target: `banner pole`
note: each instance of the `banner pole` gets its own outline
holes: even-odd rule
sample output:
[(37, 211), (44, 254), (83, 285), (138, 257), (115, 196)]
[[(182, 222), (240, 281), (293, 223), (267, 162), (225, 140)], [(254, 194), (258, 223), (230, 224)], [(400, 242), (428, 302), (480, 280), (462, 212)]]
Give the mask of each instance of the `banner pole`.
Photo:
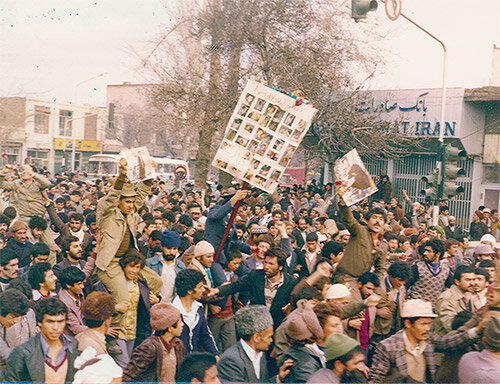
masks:
[[(232, 212), (231, 216), (226, 229), (224, 235), (214, 258), (214, 262), (218, 262), (217, 261), (229, 234), (232, 225), (241, 202), (241, 200), (239, 200), (235, 205)], [(248, 187), (248, 183), (246, 182), (242, 185), (242, 190), (244, 190)]]

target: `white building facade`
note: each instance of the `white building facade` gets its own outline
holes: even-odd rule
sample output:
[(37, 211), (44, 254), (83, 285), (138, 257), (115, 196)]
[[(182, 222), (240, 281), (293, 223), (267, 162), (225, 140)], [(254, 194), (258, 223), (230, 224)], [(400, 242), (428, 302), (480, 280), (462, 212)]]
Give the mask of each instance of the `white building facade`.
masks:
[[(481, 205), (497, 210), (500, 206), (500, 88), (492, 87), (474, 89), (452, 88), (447, 90), (445, 119), (445, 141), (466, 150), (468, 155), (468, 159), (458, 164), (466, 170), (466, 175), (458, 179), (458, 183), (464, 187), (465, 193), (453, 199), (449, 202), (451, 214), (455, 215), (463, 227), (468, 228), (473, 211)], [(367, 166), (372, 174), (387, 174), (392, 182), (394, 193), (402, 198), (401, 191), (405, 188), (412, 199), (421, 201), (425, 198), (418, 193), (426, 186), (421, 180), (422, 175), (430, 175), (436, 166), (437, 139), (441, 128), (441, 89), (416, 89), (414, 90), (379, 90), (370, 92), (370, 96), (358, 106), (358, 110), (379, 113), (382, 120), (394, 121), (400, 133), (411, 134), (424, 139), (422, 148), (414, 151), (411, 156), (397, 160), (382, 160), (374, 162), (367, 162)]]
[(85, 169), (86, 162), (91, 155), (101, 152), (106, 128), (108, 124), (107, 108), (96, 107), (87, 105), (77, 106), (70, 104), (19, 97), (0, 98), (0, 129), (1, 149), (7, 156), (7, 161), (12, 164), (22, 164), (26, 162), (40, 167), (44, 167), (53, 173), (62, 170)]

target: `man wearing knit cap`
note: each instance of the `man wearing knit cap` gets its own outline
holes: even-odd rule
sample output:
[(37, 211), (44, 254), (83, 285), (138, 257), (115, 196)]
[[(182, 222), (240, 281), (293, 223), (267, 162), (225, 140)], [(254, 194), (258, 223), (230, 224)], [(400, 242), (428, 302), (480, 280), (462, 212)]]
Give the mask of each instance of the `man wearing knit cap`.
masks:
[[(358, 342), (344, 334), (333, 334), (327, 338), (325, 345), (325, 353), (326, 367), (318, 370), (307, 380), (307, 384), (335, 384), (340, 383), (342, 377), (347, 375), (354, 376), (354, 372), (362, 372), (366, 377), (368, 374), (368, 369), (365, 363), (365, 357), (361, 348)], [(344, 382), (363, 382), (366, 380), (357, 380), (355, 381), (341, 381)]]
[(213, 288), (214, 284), (212, 274), (210, 269), (214, 261), (214, 255), (215, 251), (213, 246), (208, 241), (202, 240), (195, 245), (194, 250), (194, 258), (189, 266), (189, 269), (197, 270), (203, 274), (207, 287)]
[(463, 332), (443, 336), (430, 333), (433, 319), (437, 316), (432, 309), (432, 303), (417, 299), (405, 301), (402, 308), (401, 317), (404, 321), (404, 328), (392, 336), (379, 343), (373, 357), (373, 361), (370, 371), (370, 382), (374, 383), (402, 381), (402, 377), (423, 382), (436, 382), (436, 371), (435, 352), (449, 352), (462, 349), (473, 343), (486, 324), (483, 320), (478, 326)]
[[(485, 349), (480, 352), (475, 351), (465, 354), (459, 362), (459, 383), (474, 383), (481, 384), (494, 383), (499, 381), (500, 373), (500, 317), (491, 317), (484, 331), (484, 335), (482, 339)], [(498, 314), (499, 312), (492, 312)]]
[(279, 360), (279, 364), (289, 359), (293, 360), (294, 364), (290, 369), (290, 373), (287, 377), (285, 381), (294, 383), (305, 382), (310, 378), (312, 374), (324, 366), (324, 353), (316, 342), (324, 337), (323, 330), (312, 308), (312, 306), (306, 299), (302, 299), (297, 302), (297, 309), (288, 316), (285, 323), (285, 333), (292, 344), (283, 354)]
[(108, 334), (118, 336), (118, 328), (110, 328), (112, 315), (115, 313), (115, 303), (110, 293), (94, 291), (87, 296), (82, 305), (82, 312), (83, 322), (88, 328), (74, 337), (78, 340), (78, 347), (80, 351), (84, 351), (88, 347), (92, 347), (97, 351), (97, 355), (107, 354), (105, 335)]
[(181, 243), (180, 235), (174, 231), (163, 231), (161, 235), (161, 240), (162, 254), (153, 257), (146, 260), (146, 265), (159, 275), (163, 283), (160, 293), (163, 302), (171, 302), (174, 297), (174, 290), (175, 278), (180, 271), (186, 268), (183, 262), (178, 258), (179, 252), (178, 250)]
[[(276, 378), (270, 378), (267, 367), (267, 361), (264, 354), (269, 348), (273, 340), (273, 320), (266, 306), (262, 305), (251, 305), (241, 309), (236, 313), (235, 318), (236, 330), (241, 339), (237, 344), (225, 351), (221, 357), (217, 367), (219, 372), (219, 377), (223, 382), (242, 383), (263, 383), (276, 382)], [(280, 369), (278, 377), (280, 381), (284, 379), (288, 373), (288, 369), (294, 361), (286, 361)]]
[(127, 382), (161, 382), (170, 383), (175, 382), (175, 377), (185, 354), (185, 350), (184, 346), (179, 338), (183, 329), (183, 324), (180, 311), (172, 305), (168, 303), (161, 302), (155, 305), (151, 308), (150, 324), (155, 333), (135, 348), (130, 361), (124, 370), (123, 376), (123, 380)]

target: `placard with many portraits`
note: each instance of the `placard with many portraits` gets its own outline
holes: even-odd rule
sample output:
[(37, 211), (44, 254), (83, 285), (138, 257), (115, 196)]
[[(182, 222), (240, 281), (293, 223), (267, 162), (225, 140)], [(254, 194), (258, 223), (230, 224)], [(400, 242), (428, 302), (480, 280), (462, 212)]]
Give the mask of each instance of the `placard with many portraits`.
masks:
[(224, 137), (214, 158), (212, 165), (256, 187), (269, 193), (273, 193), (292, 157), (309, 128), (312, 120), (317, 111), (315, 107), (306, 102), (298, 103), (296, 98), (269, 86), (251, 80), (243, 91), (226, 129)]

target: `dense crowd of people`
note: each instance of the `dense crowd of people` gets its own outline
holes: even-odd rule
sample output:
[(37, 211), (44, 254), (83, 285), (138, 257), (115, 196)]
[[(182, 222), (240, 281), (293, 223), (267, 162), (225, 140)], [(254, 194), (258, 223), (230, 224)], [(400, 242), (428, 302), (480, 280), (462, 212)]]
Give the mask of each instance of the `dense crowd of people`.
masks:
[(139, 382), (269, 383), (274, 382), (307, 383), (415, 382), (496, 383), (500, 373), (500, 281), (499, 252), (496, 241), (499, 231), (498, 211), (479, 206), (468, 231), (459, 227), (460, 218), (451, 216), (447, 205), (439, 207), (439, 218), (434, 226), (428, 205), (411, 200), (404, 189), (402, 202), (397, 199), (387, 176), (376, 177), (379, 192), (349, 208), (332, 184), (282, 187), (272, 195), (238, 185), (197, 190), (191, 185), (173, 189), (160, 180), (127, 181), (127, 163), (122, 158), (119, 176), (90, 181), (78, 174), (52, 175), (24, 164), (21, 168), (6, 165), (0, 174), (0, 379), (11, 382), (82, 383)]

